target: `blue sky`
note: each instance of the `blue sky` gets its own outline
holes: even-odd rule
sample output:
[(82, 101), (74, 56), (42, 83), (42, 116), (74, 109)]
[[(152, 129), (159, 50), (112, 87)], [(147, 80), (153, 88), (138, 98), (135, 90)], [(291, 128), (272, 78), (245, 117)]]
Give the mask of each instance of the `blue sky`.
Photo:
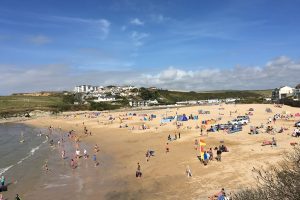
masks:
[[(293, 85), (300, 81), (294, 74), (299, 70), (300, 34), (300, 1), (292, 0), (253, 0), (249, 1), (239, 0), (212, 0), (208, 1), (200, 0), (185, 1), (181, 0), (158, 0), (154, 1), (136, 0), (101, 1), (97, 0), (50, 0), (29, 0), (25, 1), (7, 0), (2, 0), (0, 4), (0, 77), (5, 83), (0, 85), (0, 94), (25, 91), (70, 89), (76, 84), (135, 84), (141, 86), (156, 86), (164, 88), (184, 90), (239, 89), (261, 89), (277, 87), (284, 84)], [(277, 72), (284, 68), (288, 71), (294, 71), (284, 76), (273, 74), (274, 66), (270, 67), (272, 63), (277, 67)], [(228, 83), (235, 73), (246, 73), (235, 77), (237, 83)], [(257, 79), (257, 70), (265, 75)], [(227, 73), (227, 80), (222, 76)]]

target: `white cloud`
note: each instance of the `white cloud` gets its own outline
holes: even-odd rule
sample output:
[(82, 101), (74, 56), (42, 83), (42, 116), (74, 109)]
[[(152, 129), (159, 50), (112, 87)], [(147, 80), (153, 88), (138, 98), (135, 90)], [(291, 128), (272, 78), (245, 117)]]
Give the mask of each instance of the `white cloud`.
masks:
[(228, 69), (210, 68), (194, 70), (186, 70), (173, 67), (166, 68), (159, 71), (146, 73), (145, 71), (133, 70), (117, 70), (113, 71), (89, 70), (82, 71), (72, 68), (67, 65), (59, 64), (39, 66), (27, 66), (23, 68), (11, 65), (0, 65), (0, 80), (2, 80), (0, 87), (1, 94), (8, 94), (14, 92), (22, 92), (31, 91), (72, 89), (74, 85), (83, 84), (108, 85), (109, 84), (133, 84), (139, 86), (155, 86), (167, 89), (195, 91), (206, 90), (235, 89), (268, 89), (286, 85), (295, 86), (300, 83), (299, 75), (300, 73), (300, 61), (295, 61), (285, 56), (281, 56), (270, 61), (264, 66), (244, 67), (238, 66)]
[(142, 74), (140, 78), (134, 83), (141, 85), (155, 85), (159, 87), (170, 89), (191, 90), (197, 91), (202, 90), (231, 89), (268, 89), (286, 85), (294, 86), (300, 82), (299, 76), (300, 72), (300, 62), (296, 62), (285, 56), (281, 56), (272, 60), (262, 67), (255, 66), (253, 67), (244, 67), (238, 66), (228, 69), (210, 68), (192, 71), (190, 70), (186, 70), (170, 67), (155, 74)]
[(51, 16), (53, 17), (48, 17), (47, 20), (50, 20), (55, 21), (59, 23), (70, 24), (77, 24), (75, 25), (79, 28), (77, 29), (84, 29), (88, 28), (88, 30), (95, 30), (98, 35), (101, 39), (105, 39), (108, 35), (110, 31), (110, 28), (111, 24), (109, 20), (105, 19), (89, 19), (72, 17), (58, 16)]
[(152, 20), (153, 21), (157, 23), (161, 23), (166, 21), (171, 19), (168, 17), (163, 16), (165, 15), (159, 14), (153, 14), (151, 15), (150, 16)]
[(28, 38), (28, 41), (33, 44), (38, 45), (42, 45), (47, 44), (53, 41), (48, 37), (43, 35), (35, 35), (37, 36), (32, 36)]
[(135, 18), (131, 20), (130, 23), (134, 25), (138, 25), (139, 26), (144, 25), (144, 22), (137, 18)]
[(110, 30), (110, 26), (111, 24), (108, 20), (104, 19), (99, 19), (101, 20), (96, 20), (95, 22), (97, 26), (98, 24), (98, 27), (102, 33), (102, 34), (101, 38), (104, 39), (108, 36)]
[(130, 36), (134, 44), (134, 45), (138, 47), (143, 45), (144, 44), (144, 40), (150, 36), (148, 35), (150, 34), (141, 32), (133, 31)]

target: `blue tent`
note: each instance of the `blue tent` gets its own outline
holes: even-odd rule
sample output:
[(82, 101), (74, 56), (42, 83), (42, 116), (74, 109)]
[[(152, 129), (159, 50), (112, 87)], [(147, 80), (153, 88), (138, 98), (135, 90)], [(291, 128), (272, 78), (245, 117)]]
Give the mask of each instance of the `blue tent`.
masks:
[(185, 114), (181, 115), (178, 115), (177, 118), (178, 121), (188, 121), (188, 119)]

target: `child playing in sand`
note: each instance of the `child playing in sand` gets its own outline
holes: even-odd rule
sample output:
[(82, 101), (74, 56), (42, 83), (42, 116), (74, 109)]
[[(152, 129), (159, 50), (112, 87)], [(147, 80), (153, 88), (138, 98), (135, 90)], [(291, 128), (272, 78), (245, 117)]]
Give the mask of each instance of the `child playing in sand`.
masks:
[(186, 174), (188, 178), (191, 177), (192, 177), (192, 173), (189, 166), (187, 166), (186, 169)]

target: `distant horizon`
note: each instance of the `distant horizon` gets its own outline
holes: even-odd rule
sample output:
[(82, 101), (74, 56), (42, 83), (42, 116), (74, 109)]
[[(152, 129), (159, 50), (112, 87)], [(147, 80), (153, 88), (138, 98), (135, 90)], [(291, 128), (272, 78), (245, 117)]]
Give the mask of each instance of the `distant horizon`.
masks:
[(277, 1), (269, 0), (238, 1), (234, 0), (222, 1), (214, 0), (210, 1), (196, 0), (182, 1), (178, 0), (166, 1), (129, 0), (109, 1), (100, 1), (94, 0), (84, 1), (56, 0), (44, 2), (33, 0), (22, 1), (14, 0), (5, 0), (1, 2), (0, 15), (0, 95), (29, 91), (54, 90), (66, 90), (78, 84), (88, 82), (94, 85), (126, 85), (130, 84), (147, 87), (154, 85), (159, 88), (167, 88), (171, 90), (196, 91), (211, 90), (251, 90), (278, 87), (282, 85), (288, 85), (293, 86), (299, 84), (300, 64), (300, 14), (298, 10), (300, 2), (296, 0)]

